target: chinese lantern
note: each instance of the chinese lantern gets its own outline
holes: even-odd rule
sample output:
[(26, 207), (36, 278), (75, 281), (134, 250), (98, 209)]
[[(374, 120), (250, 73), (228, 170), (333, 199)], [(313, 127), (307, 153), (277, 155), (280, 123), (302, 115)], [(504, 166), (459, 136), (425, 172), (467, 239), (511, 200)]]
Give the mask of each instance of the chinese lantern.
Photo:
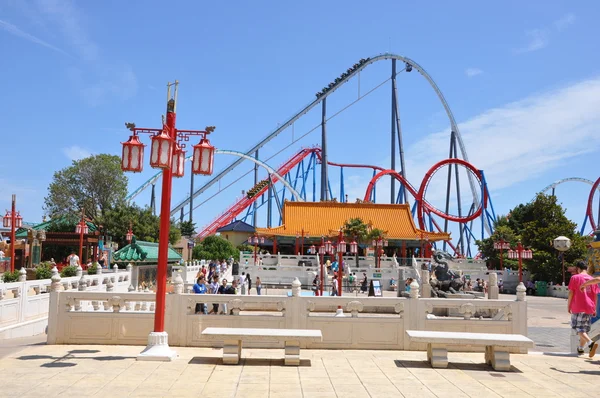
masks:
[(211, 145), (208, 139), (203, 138), (198, 145), (193, 146), (193, 153), (192, 172), (195, 174), (207, 175), (211, 175), (213, 171), (214, 157), (215, 148)]
[(151, 147), (151, 154), (150, 165), (154, 168), (170, 168), (172, 163), (173, 146), (174, 142), (168, 134), (164, 130), (159, 134), (155, 135), (151, 138), (152, 142)]
[(346, 242), (344, 240), (340, 240), (342, 241), (338, 242), (337, 249), (338, 252), (344, 253), (346, 250)]
[(144, 145), (139, 141), (139, 137), (136, 135), (132, 135), (127, 142), (122, 143), (123, 146), (122, 151), (122, 155), (121, 168), (123, 171), (136, 172), (141, 172), (143, 169), (143, 163)]
[(325, 252), (327, 253), (331, 253), (332, 251), (332, 245), (331, 241), (327, 240), (325, 243)]
[(7, 211), (4, 217), (3, 218), (3, 227), (8, 228), (12, 227), (11, 226), (11, 216), (10, 212)]
[(23, 219), (19, 212), (17, 212), (15, 219), (15, 228), (21, 228), (22, 226)]
[(350, 244), (350, 251), (352, 254), (356, 254), (358, 251), (358, 246), (356, 241), (352, 241)]
[(172, 167), (172, 173), (173, 177), (179, 178), (184, 176), (185, 151), (181, 148), (179, 144), (175, 144), (173, 152)]

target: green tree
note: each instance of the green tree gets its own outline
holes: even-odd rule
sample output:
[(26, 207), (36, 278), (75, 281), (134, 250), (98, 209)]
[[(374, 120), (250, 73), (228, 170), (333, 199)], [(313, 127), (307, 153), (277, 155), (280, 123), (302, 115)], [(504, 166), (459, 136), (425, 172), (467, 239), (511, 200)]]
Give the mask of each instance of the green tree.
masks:
[[(148, 207), (143, 208), (133, 204), (121, 203), (110, 209), (98, 220), (100, 224), (102, 232), (112, 237), (113, 241), (119, 243), (120, 248), (127, 244), (126, 235), (130, 225), (134, 234), (139, 241), (158, 242), (159, 234), (160, 218), (152, 214), (152, 210)], [(181, 232), (172, 219), (169, 237), (170, 245), (178, 242), (181, 237)]]
[(45, 199), (45, 212), (53, 218), (66, 216), (72, 220), (78, 219), (82, 208), (85, 208), (86, 216), (91, 218), (94, 222), (110, 209), (123, 202), (127, 194), (127, 179), (120, 167), (120, 157), (106, 154), (101, 154), (75, 161), (72, 165), (54, 173), (53, 179), (48, 188), (48, 195)]
[[(566, 217), (565, 211), (554, 196), (550, 195), (539, 194), (534, 201), (516, 206), (507, 216), (498, 220), (496, 224), (496, 231), (491, 237), (477, 242), (480, 251), (484, 258), (491, 260), (493, 264), (497, 264), (498, 254), (493, 248), (493, 242), (502, 237), (515, 247), (520, 238), (522, 245), (533, 250), (533, 260), (523, 260), (523, 267), (531, 272), (535, 279), (547, 281), (562, 281), (562, 265), (557, 252), (552, 245), (553, 240), (559, 236), (565, 236), (571, 239), (572, 245), (570, 249), (565, 252), (565, 266), (571, 265), (578, 259), (585, 257), (587, 245), (591, 239), (576, 232), (576, 224)], [(509, 260), (505, 258), (504, 265), (514, 269), (518, 268), (518, 260)]]
[(208, 236), (199, 243), (197, 243), (193, 250), (193, 259), (218, 260), (226, 259), (230, 257), (237, 258), (239, 257), (239, 251), (234, 247), (232, 243), (219, 236)]
[(369, 234), (369, 227), (362, 219), (358, 218), (349, 218), (345, 223), (342, 228), (342, 232), (345, 238), (350, 241), (355, 240), (359, 246), (367, 241)]
[(191, 221), (184, 221), (179, 224), (179, 228), (181, 232), (181, 235), (185, 237), (191, 237), (195, 235), (196, 234), (195, 229), (195, 224)]

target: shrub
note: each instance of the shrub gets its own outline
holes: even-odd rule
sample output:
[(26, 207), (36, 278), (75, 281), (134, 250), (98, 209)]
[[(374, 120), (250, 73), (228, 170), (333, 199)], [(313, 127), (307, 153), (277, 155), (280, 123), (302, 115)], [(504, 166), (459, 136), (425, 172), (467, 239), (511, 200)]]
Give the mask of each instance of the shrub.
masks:
[(6, 283), (17, 282), (19, 278), (19, 271), (17, 270), (13, 271), (15, 272), (6, 271), (3, 275), (3, 281)]
[(87, 274), (89, 275), (93, 275), (97, 273), (98, 265), (99, 265), (96, 261), (89, 266), (87, 268)]
[(50, 279), (52, 275), (52, 264), (48, 262), (43, 262), (45, 263), (40, 263), (35, 269), (35, 275), (37, 280), (46, 279)]
[(68, 266), (66, 267), (65, 267), (61, 270), (60, 275), (63, 278), (67, 277), (71, 277), (76, 276), (77, 272), (77, 267), (75, 266)]

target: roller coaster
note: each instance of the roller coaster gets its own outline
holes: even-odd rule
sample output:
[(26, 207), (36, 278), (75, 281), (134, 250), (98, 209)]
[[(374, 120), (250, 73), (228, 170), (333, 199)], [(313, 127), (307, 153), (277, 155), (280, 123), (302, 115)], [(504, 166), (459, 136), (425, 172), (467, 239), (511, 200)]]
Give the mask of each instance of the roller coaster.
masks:
[(558, 180), (543, 188), (537, 195), (546, 193), (551, 190), (551, 196), (555, 196), (557, 187), (562, 184), (570, 182), (579, 182), (587, 184), (591, 186), (590, 192), (588, 196), (586, 209), (584, 218), (579, 233), (583, 236), (586, 232), (586, 227), (589, 220), (592, 234), (596, 230), (598, 225), (597, 222), (600, 218), (600, 203), (598, 209), (597, 218), (594, 219), (593, 203), (596, 192), (600, 192), (600, 178), (594, 181), (585, 178), (573, 177)]
[[(474, 241), (492, 233), (495, 216), (483, 171), (469, 163), (466, 149), (452, 111), (438, 86), (421, 65), (409, 58), (394, 54), (387, 53), (362, 59), (316, 94), (316, 98), (245, 152), (217, 150), (217, 154), (235, 155), (239, 158), (217, 173), (207, 182), (194, 191), (192, 176), (190, 195), (174, 207), (171, 212), (172, 217), (179, 216), (182, 221), (187, 213), (192, 221), (193, 210), (254, 171), (254, 185), (223, 212), (201, 230), (198, 236), (200, 239), (215, 233), (217, 229), (237, 219), (249, 220), (252, 225), (258, 225), (257, 216), (259, 208), (266, 205), (267, 214), (266, 225), (271, 228), (273, 212), (272, 205), (274, 201), (281, 222), (282, 204), (289, 194), (289, 200), (348, 201), (344, 184), (344, 170), (350, 168), (372, 169), (372, 178), (365, 190), (364, 201), (377, 202), (376, 190), (378, 181), (385, 176), (390, 176), (390, 203), (410, 203), (412, 195), (411, 213), (422, 230), (449, 232), (456, 229), (452, 242), (443, 242), (443, 249), (450, 247), (456, 255), (470, 257)], [(414, 70), (418, 71), (431, 86), (445, 110), (450, 126), (449, 157), (433, 164), (417, 188), (407, 180), (396, 80), (402, 72), (408, 73)], [(336, 163), (328, 161), (326, 122), (391, 81), (391, 112), (390, 145), (391, 163), (389, 168), (375, 165)], [(321, 105), (321, 122), (316, 126), (277, 153), (288, 148), (300, 139), (320, 128), (321, 132), (321, 145), (299, 150), (277, 169), (270, 168), (267, 163), (274, 155), (266, 159), (259, 159), (259, 150), (287, 129), (308, 112)], [(359, 93), (358, 98), (332, 116), (327, 116), (327, 99), (343, 85), (354, 78), (360, 79), (360, 72), (375, 62), (391, 61), (391, 76), (365, 93)], [(448, 168), (444, 209), (437, 208), (426, 199), (426, 193), (434, 175), (444, 168)], [(194, 207), (194, 200), (234, 170), (245, 160), (254, 161), (254, 167), (223, 188), (209, 198)], [(462, 208), (459, 170), (466, 173), (471, 203), (467, 210)], [(329, 169), (335, 167), (340, 169), (340, 185), (335, 198), (329, 178)], [(128, 200), (133, 200), (144, 190), (154, 186), (160, 177), (159, 172), (128, 196)], [(258, 167), (267, 169), (267, 177), (262, 180), (258, 179)], [(398, 61), (404, 67), (397, 71)], [(450, 208), (456, 209), (457, 214), (451, 214)], [(480, 220), (480, 226), (474, 225), (475, 220)], [(155, 205), (153, 192), (151, 206)], [(396, 180), (400, 184), (396, 190)], [(400, 164), (396, 167), (397, 157)], [(317, 184), (320, 192), (317, 196)]]

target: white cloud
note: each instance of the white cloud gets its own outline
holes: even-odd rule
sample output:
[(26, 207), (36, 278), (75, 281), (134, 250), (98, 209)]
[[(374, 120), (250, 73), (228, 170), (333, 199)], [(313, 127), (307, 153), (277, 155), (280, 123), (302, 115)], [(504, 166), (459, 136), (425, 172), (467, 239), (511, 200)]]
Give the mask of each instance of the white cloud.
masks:
[[(559, 166), (567, 161), (600, 148), (600, 138), (597, 133), (597, 127), (600, 123), (600, 115), (597, 111), (600, 107), (600, 76), (569, 85), (565, 87), (533, 95), (523, 99), (485, 112), (458, 125), (471, 163), (479, 169), (484, 170), (491, 189), (497, 190), (531, 179)], [(443, 131), (425, 137), (407, 149), (407, 169), (412, 177), (422, 178), (430, 164), (423, 164), (422, 159), (440, 160), (447, 157), (449, 131)]]
[(82, 159), (91, 156), (91, 152), (87, 150), (76, 145), (71, 146), (66, 148), (63, 148), (63, 152), (69, 159), (74, 161)]
[(473, 77), (482, 74), (483, 72), (481, 69), (477, 68), (467, 68), (465, 71), (466, 76), (469, 77)]
[(36, 0), (39, 11), (58, 25), (63, 34), (84, 60), (92, 62), (97, 60), (99, 52), (98, 46), (93, 41), (89, 39), (86, 29), (82, 26), (82, 22), (85, 18), (73, 4), (70, 0)]
[(539, 50), (545, 48), (548, 44), (548, 32), (544, 29), (532, 29), (534, 30), (527, 31), (526, 35), (528, 39), (528, 43), (526, 47), (516, 50), (516, 53), (525, 53)]
[(45, 47), (51, 49), (64, 55), (68, 55), (66, 52), (59, 48), (54, 46), (43, 40), (20, 29), (16, 26), (6, 21), (0, 19), (0, 28), (11, 34), (34, 43)]
[(571, 13), (568, 13), (556, 21), (554, 23), (555, 27), (560, 31), (564, 30), (575, 22), (576, 18), (575, 14)]

